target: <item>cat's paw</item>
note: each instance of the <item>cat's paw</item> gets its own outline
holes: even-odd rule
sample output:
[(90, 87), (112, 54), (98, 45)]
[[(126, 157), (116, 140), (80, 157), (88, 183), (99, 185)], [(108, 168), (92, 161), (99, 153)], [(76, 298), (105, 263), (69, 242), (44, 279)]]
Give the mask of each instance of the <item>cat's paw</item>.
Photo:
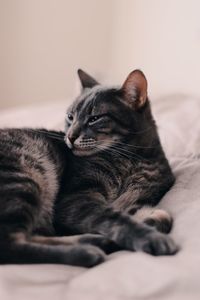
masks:
[(173, 222), (171, 218), (171, 220), (166, 219), (164, 220), (160, 220), (152, 218), (147, 218), (149, 219), (144, 220), (144, 223), (148, 225), (149, 226), (156, 228), (157, 231), (167, 234), (171, 232)]
[(144, 235), (144, 237), (140, 237), (137, 241), (134, 242), (134, 249), (137, 251), (143, 251), (152, 255), (158, 256), (163, 255), (171, 255), (175, 254), (179, 250), (177, 246), (171, 238), (155, 230)]
[(170, 232), (172, 228), (173, 223), (173, 219), (172, 218), (169, 214), (169, 213), (161, 209), (155, 209), (144, 221), (144, 223), (148, 225), (156, 228), (159, 232), (166, 233), (166, 234)]
[[(97, 247), (90, 245), (76, 245), (71, 248), (71, 257), (70, 264), (72, 265), (85, 267), (89, 268), (99, 264), (105, 261), (105, 254), (102, 250)], [(69, 263), (68, 261), (67, 264)]]

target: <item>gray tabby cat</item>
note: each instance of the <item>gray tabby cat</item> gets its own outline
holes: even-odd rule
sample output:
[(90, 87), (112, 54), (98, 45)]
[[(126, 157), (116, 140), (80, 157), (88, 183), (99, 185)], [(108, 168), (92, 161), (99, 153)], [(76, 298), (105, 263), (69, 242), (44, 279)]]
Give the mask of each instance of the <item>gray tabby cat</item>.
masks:
[(82, 92), (68, 110), (66, 121), (66, 133), (43, 130), (19, 129), (0, 129), (0, 263), (58, 263), (85, 266), (89, 267), (102, 262), (105, 258), (103, 250), (108, 253), (118, 249), (125, 249), (135, 251), (143, 251), (155, 255), (168, 255), (176, 253), (177, 248), (173, 241), (165, 234), (171, 230), (172, 218), (165, 211), (153, 208), (174, 183), (174, 177), (162, 149), (150, 108), (150, 104), (147, 95), (147, 82), (143, 73), (137, 69), (130, 74), (121, 88), (112, 88), (106, 89), (100, 85), (91, 77), (79, 69), (79, 75), (83, 88)]

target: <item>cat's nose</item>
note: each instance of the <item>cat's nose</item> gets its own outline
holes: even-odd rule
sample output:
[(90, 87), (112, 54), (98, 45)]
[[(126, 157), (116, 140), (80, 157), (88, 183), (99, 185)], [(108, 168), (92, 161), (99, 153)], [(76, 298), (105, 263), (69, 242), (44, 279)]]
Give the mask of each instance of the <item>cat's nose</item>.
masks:
[(73, 144), (77, 137), (76, 135), (70, 134), (69, 133), (68, 138), (71, 144)]

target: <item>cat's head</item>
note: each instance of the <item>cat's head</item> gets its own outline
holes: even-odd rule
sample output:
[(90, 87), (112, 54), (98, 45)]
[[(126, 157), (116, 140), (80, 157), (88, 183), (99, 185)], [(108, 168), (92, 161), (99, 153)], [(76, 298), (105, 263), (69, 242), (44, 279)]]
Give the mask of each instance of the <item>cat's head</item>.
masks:
[(85, 156), (92, 155), (100, 151), (107, 151), (117, 145), (134, 142), (134, 133), (135, 135), (135, 140), (138, 140), (138, 133), (146, 128), (152, 120), (147, 93), (147, 81), (142, 71), (136, 70), (130, 73), (121, 87), (117, 88), (106, 88), (100, 85), (97, 81), (82, 70), (78, 70), (78, 74), (82, 85), (82, 92), (69, 108), (66, 115), (66, 133), (65, 140), (68, 146), (76, 156)]

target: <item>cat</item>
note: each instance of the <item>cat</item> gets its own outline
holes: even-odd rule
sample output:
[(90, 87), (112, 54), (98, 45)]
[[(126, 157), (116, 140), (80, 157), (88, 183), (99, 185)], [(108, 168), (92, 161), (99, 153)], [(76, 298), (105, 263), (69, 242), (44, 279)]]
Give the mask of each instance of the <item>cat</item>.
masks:
[(170, 255), (176, 253), (178, 248), (170, 237), (165, 234), (171, 230), (172, 218), (168, 213), (160, 209), (153, 208), (174, 183), (174, 177), (167, 160), (162, 149), (150, 108), (150, 104), (147, 94), (147, 81), (143, 73), (138, 70), (131, 72), (121, 88), (104, 88), (94, 79), (83, 71), (79, 69), (78, 73), (82, 86), (82, 92), (69, 108), (66, 117), (66, 124), (65, 133), (40, 129), (0, 129), (0, 263), (56, 263), (76, 265), (90, 267), (104, 261), (105, 257), (104, 251), (108, 253), (121, 249), (136, 251), (142, 251), (155, 255)]
[(163, 151), (152, 114), (147, 93), (147, 79), (141, 70), (132, 71), (120, 88), (104, 88), (93, 78), (82, 70), (77, 70), (82, 86), (82, 92), (68, 109), (66, 116), (65, 141), (71, 151), (71, 173), (67, 180), (68, 184), (63, 184), (56, 206), (56, 219), (55, 228), (66, 233), (66, 227), (69, 233), (99, 233), (109, 238), (122, 248), (130, 250), (141, 250), (155, 255), (172, 254), (177, 251), (177, 247), (169, 237), (158, 232), (168, 233), (172, 226), (172, 217), (163, 210), (153, 208), (161, 199), (174, 183), (175, 179), (168, 162)]

